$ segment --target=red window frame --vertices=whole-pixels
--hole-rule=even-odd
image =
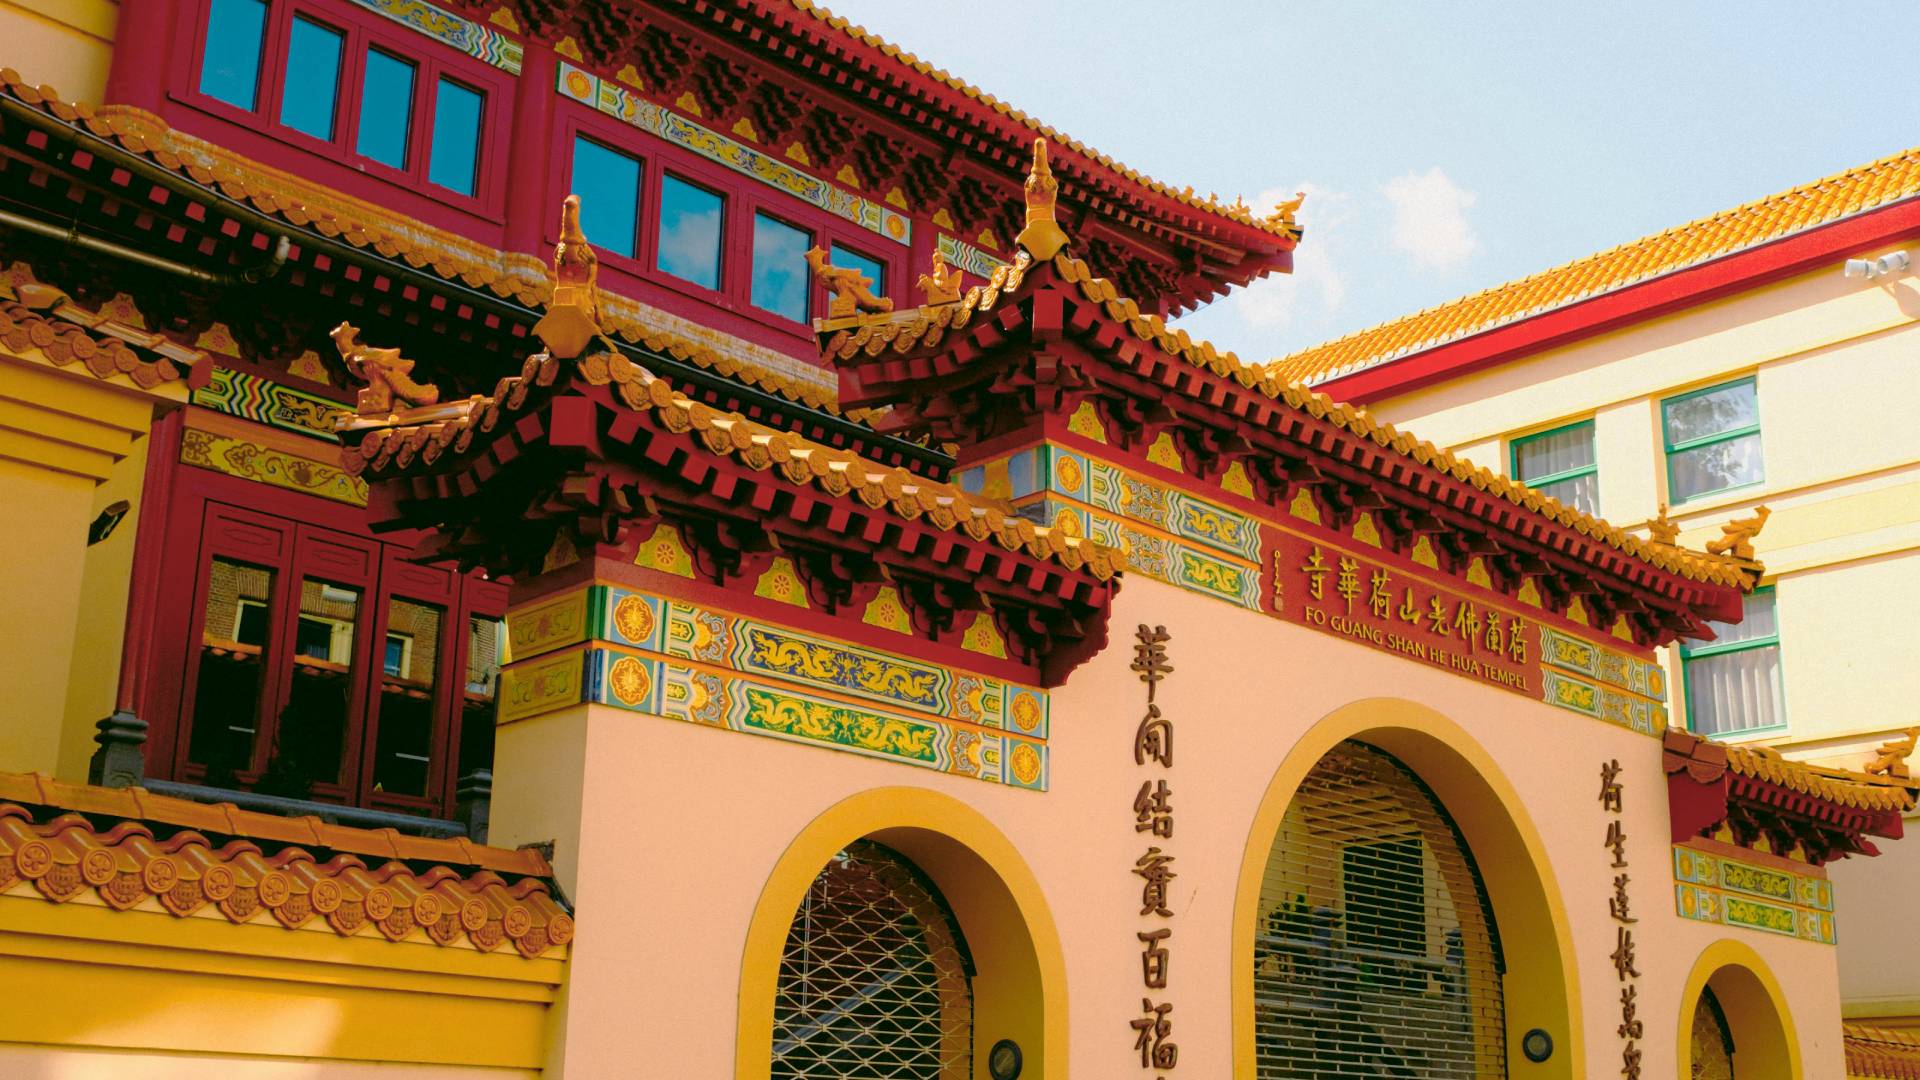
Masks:
[[[794,198],[571,99],[562,97],[558,144],[563,150],[550,155],[549,189],[562,194],[570,191],[574,141],[582,136],[640,161],[642,171],[634,258],[595,246],[602,264],[653,285],[720,308],[791,335],[809,333],[809,327],[755,306],[751,301],[752,222],[758,212],[810,233],[814,245],[829,250],[833,244],[852,248],[882,264],[884,275],[877,288],[898,300],[909,250],[799,199]],[[658,269],[660,183],[666,172],[724,196],[721,287],[712,291]],[[827,292],[815,279],[809,283],[809,317],[825,313]],[[558,242],[557,223],[547,226],[547,242]]]
[[[175,464],[153,621],[152,672],[138,713],[149,720],[148,769],[156,778],[204,783],[207,768],[189,760],[213,561],[220,557],[271,571],[271,622],[265,648],[251,759],[234,777],[235,787],[250,789],[262,779],[275,743],[280,716],[290,698],[301,581],[313,579],[359,590],[340,775],[331,782],[314,782],[312,800],[446,818],[454,807],[461,747],[471,619],[504,619],[507,588],[476,574],[461,575],[450,565],[420,565],[406,561],[414,537],[375,539],[363,527],[359,508]],[[393,598],[435,607],[441,614],[434,678],[429,767],[425,795],[374,791],[385,643]]]
[[[515,77],[366,10],[335,0],[269,0],[255,110],[246,110],[200,92],[199,83],[212,0],[183,0],[188,10],[178,24],[172,98],[198,110],[253,130],[294,148],[321,155],[444,204],[498,221],[503,210],[506,171],[504,156],[509,140]],[[292,22],[296,14],[343,34],[333,139],[322,140],[280,123]],[[415,81],[404,168],[399,169],[360,155],[356,149],[367,51],[376,47],[414,65]],[[442,76],[479,92],[483,96],[473,195],[432,184],[427,178],[438,86]]]

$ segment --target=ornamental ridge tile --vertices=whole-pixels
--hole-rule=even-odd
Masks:
[[[1759,745],[1718,743],[1687,732],[1669,731],[1665,737],[1669,774],[1685,768],[1692,779],[1708,784],[1727,772],[1772,784],[1839,806],[1858,810],[1903,813],[1914,808],[1920,784],[1863,772],[1809,764],[1785,758],[1775,748]]]
[[[58,288],[38,282],[28,264],[15,261],[0,278],[0,343],[16,352],[38,349],[54,366],[64,368],[77,363],[99,380],[123,375],[142,389],[149,390],[191,374],[190,383],[200,382],[213,370],[204,351],[185,347],[167,337],[86,309]]]
[[[1920,146],[1896,154],[1471,295],[1425,309],[1268,362],[1261,368],[1274,379],[1313,385],[1381,365],[1440,344],[1507,325],[1640,282],[1920,195]]]
[[[1847,1022],[1842,1024],[1847,1077],[1863,1080],[1920,1080],[1920,1037],[1911,1032]]]
[[[325,823],[313,817],[284,818],[221,804],[202,804],[132,788],[106,788],[68,783],[37,774],[0,773],[0,894],[34,892],[58,904],[92,890],[111,910],[122,911],[149,904],[182,919],[211,904],[233,924],[271,921],[292,930],[319,918],[343,938],[371,930],[390,941],[423,940],[449,947],[463,940],[483,953],[510,941],[519,954],[534,958],[571,942],[574,920],[546,883],[553,870],[536,851],[491,848],[456,839],[405,836],[390,829],[364,829]]]

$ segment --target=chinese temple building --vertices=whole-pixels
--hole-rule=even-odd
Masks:
[[[1904,1033],[1843,1024],[1836,944],[1857,901],[1832,875],[1899,839],[1917,794],[1896,752],[1877,770],[1811,763],[1687,731],[1661,653],[1735,633],[1768,573],[1744,518],[1703,547],[1629,531],[1183,333],[1164,320],[1292,263],[1298,203],[1265,216],[1150,179],[806,1],[92,0],[0,9],[22,55],[0,78],[0,469],[11,723],[0,729],[0,1075],[44,1077],[992,1077],[1896,1077],[1920,1060]]]
[[[1902,431],[1920,400],[1909,359],[1920,337],[1911,255],[1920,247],[1920,150],[1907,150],[1291,356],[1272,365],[1277,372],[1394,421],[1585,510],[1696,546],[1717,540],[1727,519],[1765,521],[1753,549],[1767,568],[1738,625],[1664,651],[1662,662],[1675,695],[1675,725],[1732,746],[1767,746],[1793,759],[1905,778],[1912,739],[1908,702],[1920,687],[1904,613],[1920,600],[1920,461]],[[1907,898],[1920,884],[1920,856],[1903,844],[1879,858],[1836,865],[1837,887],[1855,897],[1840,948],[1842,1006],[1850,1022],[1902,1030],[1920,1025],[1920,936],[1911,933]],[[1832,401],[1851,401],[1846,422],[1835,424]]]

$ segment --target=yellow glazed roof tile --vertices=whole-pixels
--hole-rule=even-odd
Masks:
[[[1846,1059],[1846,1076],[1860,1080],[1920,1080],[1920,1038],[1911,1032],[1875,1027],[1850,1022],[1842,1024]]]
[[[1315,384],[1470,334],[1482,332],[1663,274],[1676,271],[1920,194],[1920,146],[1849,170],[1520,279],[1297,352],[1263,366],[1281,381]]]

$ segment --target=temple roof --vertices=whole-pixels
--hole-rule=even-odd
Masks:
[[[962,530],[977,540],[992,539],[1008,551],[1022,551],[1105,582],[1124,568],[1124,557],[1100,544],[1027,521],[986,500],[967,495],[956,486],[929,480],[750,421],[737,414],[720,413],[675,391],[662,379],[615,352],[596,351],[578,361],[581,375],[589,385],[610,386],[629,409],[650,415],[665,431],[693,434],[693,445],[799,487],[812,487],[825,495],[857,501],[906,521],[924,520],[945,531]],[[347,422],[343,468],[372,482],[431,469],[442,453],[469,453],[477,437],[544,401],[530,392],[554,384],[566,362],[544,353],[528,359],[520,374],[503,379],[490,396],[401,412],[387,419],[360,419]]]
[[[390,941],[427,940],[446,947],[462,941],[485,953],[507,942],[529,958],[566,944],[573,938],[573,918],[550,891],[551,866],[536,851],[484,847],[460,838],[429,838],[329,824],[312,817],[290,818],[162,796],[139,788],[105,788],[61,782],[41,775],[0,773],[0,895],[29,888],[58,904],[91,890],[113,911],[149,905],[183,919],[211,904],[233,924],[256,921],[264,910],[276,924],[295,930],[318,918],[344,938],[371,929]]]
[[[1669,776],[1669,806],[1675,843],[1726,826],[1739,844],[1750,845],[1764,837],[1778,853],[1800,848],[1815,865],[1849,854],[1878,854],[1868,835],[1896,839],[1904,835],[1903,815],[1914,809],[1920,786],[1909,780],[1788,760],[1771,748],[1752,744],[1727,744],[1672,728],[1663,735],[1665,773]]]
[[[144,390],[187,377],[190,385],[203,384],[211,371],[205,351],[183,346],[164,335],[146,330],[131,301],[123,296],[102,309],[88,309],[56,287],[38,282],[28,266],[17,262],[0,273],[0,342],[17,354],[37,348],[57,368],[78,364],[96,378],[126,377]]]
[[[1862,810],[1904,812],[1915,808],[1917,786],[1913,783],[1879,775],[1818,765],[1787,759],[1771,747],[1755,744],[1722,744],[1686,733],[1670,733],[1666,749],[1674,756],[1669,768],[1689,767],[1696,779],[1718,775],[1719,768],[1735,775],[1761,781],[1843,807]]]
[[[1862,1080],[1920,1080],[1920,1039],[1914,1033],[1849,1022],[1843,1024],[1847,1077]]]
[[[88,137],[110,143],[150,161],[187,182],[295,226],[528,309],[536,312],[551,294],[552,284],[544,263],[532,254],[506,253],[333,190],[174,129],[144,110],[120,105],[99,106],[63,101],[51,87],[28,85],[12,68],[0,69],[0,99],[17,102]],[[840,413],[832,389],[724,354],[710,347],[647,322],[631,300],[603,292],[600,306],[602,327],[610,336],[816,410]]]
[[[1777,241],[1920,195],[1920,146],[1665,231],[1288,355],[1263,366],[1269,377],[1312,385],[1355,374],[1434,347],[1580,303],[1669,274]]]

